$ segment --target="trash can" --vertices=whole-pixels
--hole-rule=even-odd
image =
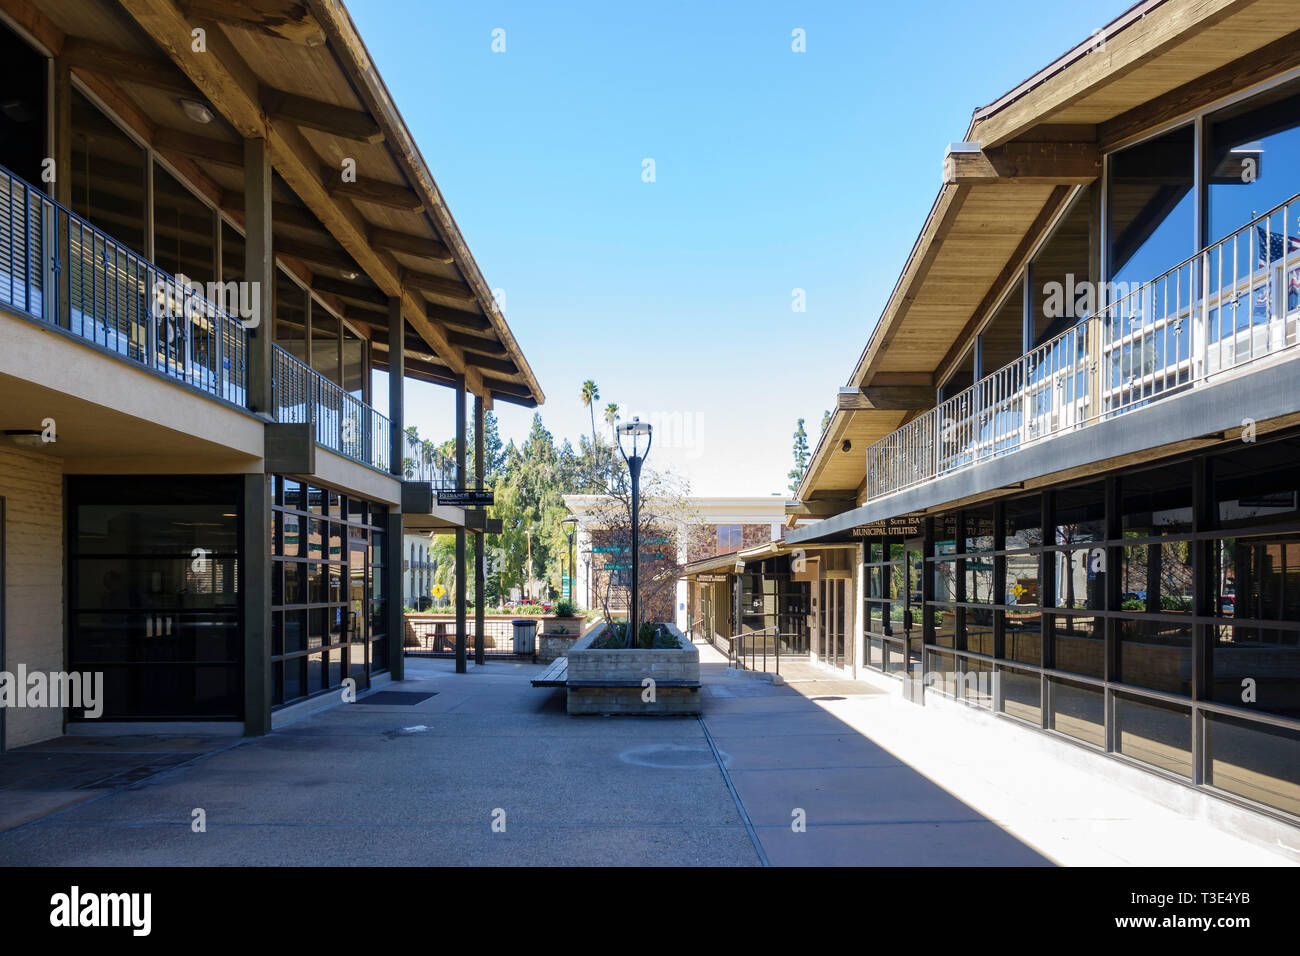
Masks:
[[[514,650],[515,655],[533,656],[534,652],[534,641],[537,624],[536,619],[517,619],[512,621]]]

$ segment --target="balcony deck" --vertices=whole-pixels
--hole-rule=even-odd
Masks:
[[[866,502],[873,502],[1114,419],[1165,399],[1253,373],[1300,355],[1300,241],[1289,240],[1288,224],[1296,221],[1300,198],[1300,193],[1139,288],[1118,296],[1094,314],[867,447]]]
[[[257,316],[239,317],[198,292],[193,284],[178,280],[54,200],[0,166],[0,306],[217,402],[248,410],[249,331],[260,321]],[[317,445],[384,474],[390,473],[390,424],[387,418],[280,347],[275,345],[272,370],[273,416],[276,422],[314,423]],[[430,466],[406,469],[418,480],[454,481],[454,473]],[[219,298],[240,301],[230,288],[219,287]]]

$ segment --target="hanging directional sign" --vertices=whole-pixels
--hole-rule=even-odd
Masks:
[[[467,490],[439,490],[437,494],[438,504],[460,507],[485,507],[494,505],[494,492],[490,490]]]

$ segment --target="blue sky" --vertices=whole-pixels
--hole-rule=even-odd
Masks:
[[[602,401],[661,424],[650,463],[685,474],[697,495],[785,493],[795,418],[806,417],[811,442],[873,328],[939,187],[944,147],[964,136],[972,110],[995,99],[1127,8],[1125,0],[1092,4],[1053,0],[866,2],[451,3],[410,0],[352,0],[348,7],[490,286],[504,290],[506,317],[548,397],[541,414],[558,441],[590,429],[578,395],[583,379],[596,379]],[[425,437],[450,438],[454,403],[449,389],[408,385],[408,418]],[[526,436],[532,411],[498,402],[503,438]],[[790,49],[795,28],[805,31],[806,53]],[[794,289],[805,290],[806,312],[791,310]],[[504,29],[505,53],[492,52],[493,30]],[[655,162],[655,182],[642,181],[645,159]]]

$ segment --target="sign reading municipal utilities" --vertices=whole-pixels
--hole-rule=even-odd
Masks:
[[[924,518],[919,516],[906,516],[893,518],[865,525],[856,526],[852,530],[852,537],[889,536],[916,536],[922,534],[924,530]]]

